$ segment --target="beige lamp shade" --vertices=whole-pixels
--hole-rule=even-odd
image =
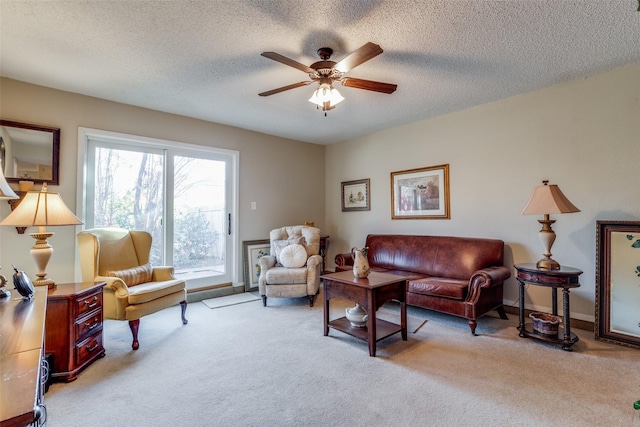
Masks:
[[[543,181],[543,185],[535,187],[531,195],[529,200],[521,212],[522,215],[533,215],[558,214],[580,212],[580,210],[570,202],[557,185],[548,185],[548,181]]]
[[[5,178],[2,170],[0,167],[0,199],[18,199],[19,197],[11,188]]]
[[[52,289],[56,283],[47,277],[46,267],[53,253],[53,249],[46,240],[55,233],[45,231],[47,226],[58,226],[79,225],[83,222],[67,207],[58,193],[48,193],[45,183],[40,191],[29,191],[11,214],[1,221],[0,225],[25,227],[38,226],[38,232],[29,235],[37,240],[30,252],[39,270],[37,274],[38,279],[32,282],[37,286],[46,286]]]
[[[42,227],[53,226],[80,225],[82,222],[65,204],[58,193],[53,193],[47,192],[45,186],[41,191],[32,191],[28,192],[12,213],[0,222],[0,225],[29,227],[34,226]]]
[[[549,218],[549,214],[559,214],[581,212],[578,208],[570,202],[557,185],[548,185],[548,181],[544,180],[542,185],[534,188],[529,200],[524,208],[521,212],[522,215],[544,215],[543,219],[537,221],[543,226],[538,235],[545,251],[543,254],[544,258],[540,259],[536,264],[536,268],[553,270],[561,268],[560,264],[552,258],[551,248],[556,238],[556,235],[551,226],[556,221]]]

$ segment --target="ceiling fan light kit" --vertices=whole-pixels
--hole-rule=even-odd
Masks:
[[[258,96],[268,96],[288,90],[314,83],[318,83],[319,87],[314,91],[309,101],[316,105],[318,109],[322,108],[325,116],[327,111],[333,108],[345,98],[333,87],[333,82],[339,82],[344,86],[390,94],[396,90],[397,85],[349,77],[343,77],[348,71],[382,53],[383,51],[379,45],[369,42],[364,45],[337,63],[329,60],[333,52],[331,48],[323,47],[316,51],[322,60],[308,66],[274,52],[262,52],[262,56],[276,61],[300,70],[308,74],[311,81],[305,81],[296,83],[261,93]]]

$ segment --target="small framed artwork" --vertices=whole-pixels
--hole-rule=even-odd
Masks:
[[[243,241],[244,282],[246,291],[254,291],[258,289],[258,281],[260,273],[260,268],[259,259],[262,257],[270,254],[270,239],[265,239],[263,240]]]
[[[408,170],[391,173],[391,199],[392,219],[450,219],[449,172],[449,164]]]
[[[636,348],[640,348],[640,284],[640,221],[597,221],[596,238],[596,255],[597,261],[596,286],[595,335],[596,340],[605,341]]]
[[[341,183],[342,191],[342,212],[355,211],[366,211],[370,210],[370,179],[363,179],[359,180],[347,181]]]

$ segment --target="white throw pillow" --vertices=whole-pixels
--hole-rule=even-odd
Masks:
[[[305,265],[307,260],[307,254],[305,248],[300,244],[291,244],[282,249],[279,260],[283,267],[290,268],[297,268],[301,267]]]
[[[280,254],[283,249],[288,246],[294,244],[304,244],[304,237],[300,236],[301,237],[291,238],[287,240],[274,240],[272,243],[274,251],[271,255],[276,257],[277,262],[281,264],[280,258]]]

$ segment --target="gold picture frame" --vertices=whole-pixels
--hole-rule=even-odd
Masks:
[[[413,169],[395,172],[391,172],[391,209],[392,219],[450,219],[449,172],[449,164]]]

